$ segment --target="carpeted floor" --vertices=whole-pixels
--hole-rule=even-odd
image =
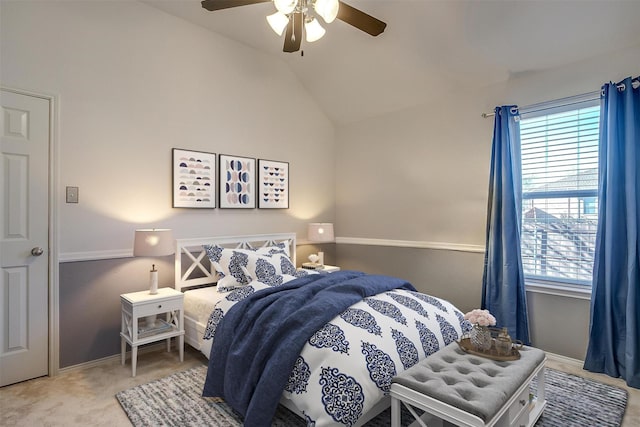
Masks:
[[[202,387],[206,373],[206,366],[199,366],[191,369],[119,392],[116,396],[134,426],[214,426],[242,427],[241,419],[223,402],[201,397]],[[582,427],[587,426],[610,427],[620,427],[627,401],[627,391],[617,387],[547,368],[545,385],[547,406],[536,427]],[[290,427],[305,426],[304,421],[281,406],[277,413],[273,425]],[[387,410],[369,423],[367,427],[382,427],[390,425],[390,415]],[[408,416],[403,418],[403,425],[408,425],[412,420]]]
[[[65,371],[54,377],[43,377],[0,388],[0,426],[23,427],[43,426],[52,427],[90,426],[95,427],[131,427],[131,423],[115,396],[119,392],[193,367],[206,365],[207,360],[201,353],[189,346],[185,346],[184,362],[179,361],[175,349],[170,353],[166,352],[163,345],[152,347],[142,350],[138,362],[137,377],[131,377],[131,367],[128,359],[126,365],[122,366],[118,355],[90,366],[77,367]],[[548,367],[622,388],[628,392],[629,398],[621,427],[640,427],[640,390],[629,387],[621,380],[583,370],[582,364],[576,361],[549,357],[547,363]],[[597,427],[595,420],[583,427]]]

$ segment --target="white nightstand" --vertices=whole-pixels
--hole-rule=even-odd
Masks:
[[[121,334],[121,364],[125,364],[127,342],[131,347],[132,376],[136,376],[137,352],[138,346],[166,339],[167,343],[167,351],[170,351],[171,337],[177,337],[180,361],[184,360],[184,326],[183,293],[171,288],[159,288],[157,294],[152,295],[147,291],[134,292],[121,295],[122,313]],[[165,314],[167,316],[157,316],[154,328],[148,326],[144,317]]]
[[[336,266],[328,265],[324,264],[323,268],[318,269],[317,271],[331,273],[329,272],[333,272],[340,271],[340,267]]]

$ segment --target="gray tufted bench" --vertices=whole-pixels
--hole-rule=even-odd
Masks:
[[[530,347],[524,347],[520,350],[521,358],[514,361],[497,361],[466,353],[454,342],[393,378],[390,393],[392,401],[392,427],[400,427],[400,402],[404,403],[422,427],[427,427],[412,408],[419,408],[425,411],[425,417],[430,415],[459,426],[478,427],[500,427],[507,426],[526,427],[533,426],[541,414],[546,403],[544,399],[544,365],[546,358],[544,351]],[[530,382],[536,375],[538,379],[537,396],[530,402]]]

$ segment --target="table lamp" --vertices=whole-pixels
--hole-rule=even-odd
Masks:
[[[312,242],[334,242],[334,232],[333,223],[308,223],[308,240]],[[318,264],[324,265],[324,252],[318,252]]]
[[[158,257],[172,255],[175,251],[175,243],[171,229],[139,229],[135,231],[134,248],[133,255],[137,257]],[[150,273],[150,284],[149,293],[153,295],[158,293],[158,271],[153,263]]]

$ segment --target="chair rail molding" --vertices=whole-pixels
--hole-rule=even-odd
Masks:
[[[417,241],[411,240],[380,239],[372,238],[349,237],[336,237],[336,244],[343,244],[361,245],[376,246],[399,247],[411,248],[428,249],[478,253],[484,253],[485,249],[484,245],[465,244],[445,242]]]

